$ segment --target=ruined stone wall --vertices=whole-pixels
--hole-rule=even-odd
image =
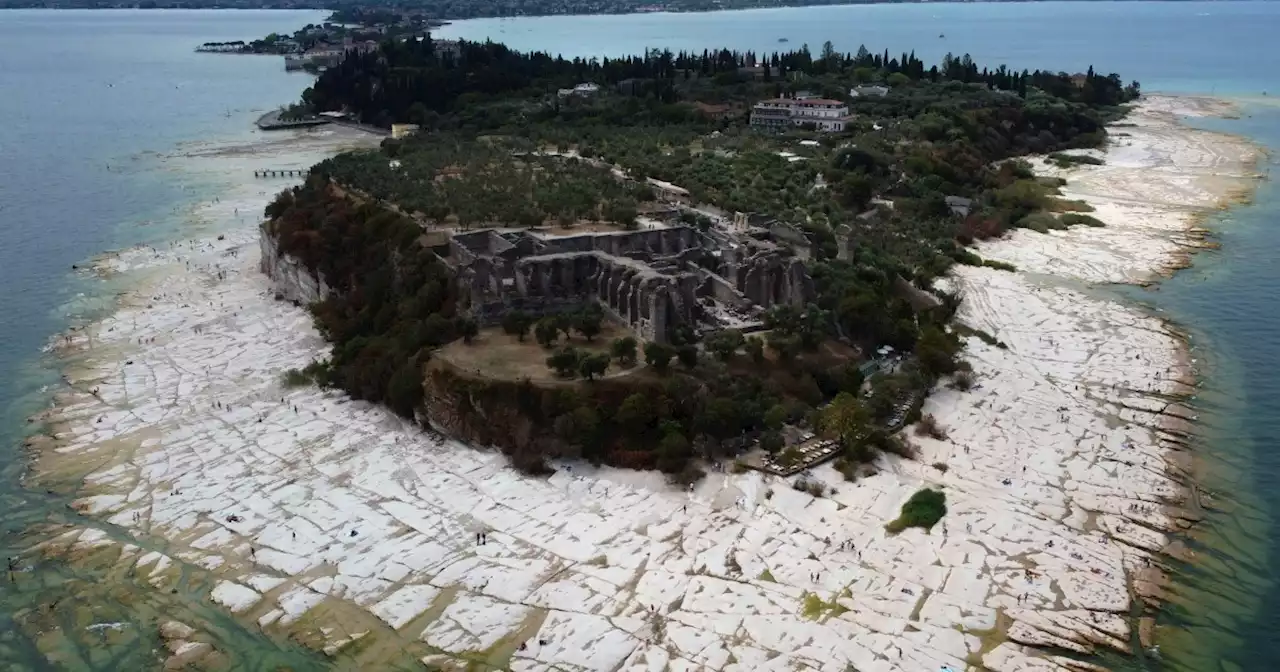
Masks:
[[[811,244],[807,236],[798,228],[788,224],[776,221],[769,224],[768,229],[771,238],[788,246],[801,259],[808,260],[811,255]]]
[[[702,282],[703,291],[717,301],[733,307],[744,308],[751,305],[751,301],[733,286],[730,282],[719,276],[708,271],[704,271],[702,275],[703,283]]]
[[[546,253],[559,253],[596,251],[614,256],[644,258],[676,255],[698,245],[697,232],[687,227],[673,227],[661,229],[650,229],[630,232],[596,233],[545,239]]]
[[[481,258],[462,272],[463,286],[467,291],[464,306],[475,320],[485,326],[498,324],[506,313],[517,310],[536,317],[578,310],[585,302],[594,301],[600,304],[612,318],[634,330],[641,337],[649,340],[666,341],[673,326],[695,320],[697,277],[691,274],[667,275],[656,273],[639,263],[595,252],[553,254],[527,258],[511,263],[512,282],[504,283],[500,274],[505,265]]]
[[[480,324],[497,324],[508,311],[517,310],[537,316],[578,309],[584,301],[595,300],[615,319],[648,340],[667,341],[678,325],[698,326],[708,311],[698,300],[704,296],[740,309],[753,303],[766,308],[778,304],[799,305],[813,299],[813,284],[803,263],[769,241],[729,239],[712,232],[699,232],[686,226],[621,233],[592,234],[545,239],[518,233],[463,234],[455,244],[471,261],[464,265],[455,264],[463,291],[463,306]],[[703,269],[698,264],[710,258],[718,252],[718,266],[714,274]],[[497,254],[482,252],[501,247]]]
[[[736,288],[754,303],[766,308],[776,305],[802,305],[811,300],[815,294],[812,280],[801,260],[784,256],[776,252],[762,252],[750,256],[734,265],[728,272]]]

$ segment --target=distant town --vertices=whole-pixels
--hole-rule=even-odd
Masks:
[[[351,8],[336,11],[322,24],[309,24],[289,35],[273,33],[262,38],[249,41],[206,42],[196,47],[197,52],[244,54],[272,54],[284,56],[286,69],[318,72],[338,64],[347,52],[364,53],[375,50],[380,41],[420,35],[443,24],[417,12],[406,12],[369,8]]]

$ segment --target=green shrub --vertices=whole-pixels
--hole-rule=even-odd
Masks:
[[[1078,165],[1102,165],[1105,163],[1102,159],[1087,155],[1081,155],[1067,154],[1058,152],[1048,155],[1048,161],[1060,168],[1069,168]]]
[[[311,377],[298,368],[291,368],[284,372],[282,376],[282,384],[287,388],[292,388],[301,387],[307,385],[311,382]]]
[[[984,259],[982,263],[982,266],[998,270],[1012,272],[1016,272],[1017,268],[1012,264],[996,260]]]
[[[838,457],[834,463],[834,468],[841,473],[845,480],[851,482],[856,480],[856,475],[858,463],[843,457]]]
[[[1075,200],[1056,198],[1052,198],[1048,206],[1055,212],[1093,212],[1095,208],[1082,200]]]
[[[958,247],[949,255],[957,262],[965,265],[978,266],[983,266],[983,260],[980,256],[967,249]]]
[[[952,326],[952,330],[958,335],[962,337],[971,336],[975,336],[987,344],[993,346],[997,346],[998,340],[991,334],[981,329],[971,327],[963,324],[957,323]]]
[[[1061,214],[1060,221],[1065,225],[1070,226],[1081,225],[1095,227],[1102,227],[1106,224],[1093,216],[1072,212]]]
[[[890,534],[895,534],[909,527],[919,527],[929,530],[946,514],[945,494],[941,491],[926,488],[917,492],[902,506],[900,516],[884,526]]]
[[[825,604],[819,596],[813,593],[805,593],[803,598],[802,615],[809,620],[815,620],[819,618],[824,610]]]
[[[323,388],[329,386],[332,373],[332,369],[327,359],[322,361],[314,361],[302,369],[292,368],[285,371],[281,377],[282,385],[287,388],[294,388],[314,384]]]
[[[802,605],[801,612],[803,617],[810,620],[817,620],[822,618],[825,613],[830,617],[837,617],[850,610],[837,602],[837,596],[833,596],[830,601],[824,601],[817,594],[806,592],[802,596]]]
[[[1065,227],[1053,213],[1040,211],[1027,215],[1016,222],[1016,227],[1027,228],[1042,233],[1046,233],[1052,229],[1060,229]]]

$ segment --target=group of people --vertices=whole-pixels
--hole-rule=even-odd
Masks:
[[[855,553],[857,559],[861,560],[861,551],[856,548],[852,540],[847,540],[840,543],[838,547],[840,551],[849,551]]]

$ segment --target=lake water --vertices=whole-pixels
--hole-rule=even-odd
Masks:
[[[49,335],[108,306],[111,285],[77,279],[70,267],[105,250],[182,235],[189,206],[217,195],[224,185],[183,173],[162,160],[192,141],[247,136],[255,114],[296,98],[309,79],[284,73],[280,58],[193,54],[195,44],[292,30],[324,16],[315,12],[25,11],[0,12],[0,116],[0,280],[3,284],[0,362],[0,498],[5,556],[26,549],[21,530],[71,519],[65,497],[26,490],[20,484],[25,417],[42,405],[58,377],[39,354]],[[767,52],[832,41],[840,50],[913,50],[928,62],[968,52],[983,65],[1117,72],[1151,90],[1210,93],[1244,99],[1245,119],[1211,122],[1212,127],[1246,135],[1273,150],[1280,149],[1280,112],[1263,93],[1280,94],[1280,50],[1271,45],[1280,22],[1280,2],[1078,3],[919,4],[805,8],[714,13],[497,19],[455,22],[436,36],[494,40],[574,56],[616,55],[656,48],[699,50],[723,46]],[[1188,540],[1201,559],[1181,569],[1164,616],[1166,668],[1185,670],[1265,670],[1280,664],[1273,545],[1280,502],[1280,383],[1280,312],[1273,308],[1280,284],[1279,190],[1268,180],[1253,202],[1210,219],[1223,249],[1197,256],[1196,265],[1154,291],[1122,291],[1159,309],[1190,331],[1205,383],[1198,397],[1206,486],[1218,494],[1219,507]],[[69,620],[51,619],[39,638],[14,626],[13,616],[71,594],[102,619],[141,623],[162,612],[209,624],[221,649],[242,669],[322,669],[326,661],[244,626],[209,604],[198,584],[163,596],[118,578],[47,563],[19,587],[0,585],[0,662],[23,670],[48,668],[40,649],[58,651],[90,670],[148,669],[153,641],[87,636]]]
[[[491,39],[521,50],[535,49],[577,57],[641,53],[648,48],[698,51],[719,46],[762,53],[798,49],[805,44],[816,54],[829,39],[839,51],[854,52],[863,43],[874,53],[888,49],[894,58],[911,49],[928,64],[939,62],[946,53],[970,54],[981,64],[1084,72],[1092,63],[1101,73],[1118,72],[1128,81],[1136,78],[1150,90],[1211,92],[1236,95],[1262,93],[1280,70],[1280,49],[1274,48],[1272,32],[1280,23],[1280,6],[1270,2],[1037,2],[1033,3],[936,3],[832,6],[686,14],[566,16],[472,20],[453,23],[433,33],[440,38]]]
[[[0,519],[2,554],[8,558],[27,549],[18,533],[35,524],[57,524],[75,516],[65,505],[70,498],[27,491],[19,483],[24,463],[20,440],[28,427],[25,418],[44,405],[59,376],[39,351],[52,334],[109,306],[112,284],[78,278],[70,268],[104,251],[145,242],[161,242],[179,236],[191,223],[186,215],[194,203],[214,197],[224,186],[206,176],[188,175],[166,156],[181,153],[186,143],[250,136],[256,115],[295,99],[310,78],[285,72],[280,57],[195,54],[192,49],[201,42],[253,38],[274,31],[289,32],[326,16],[320,12],[0,11],[0,92],[0,262],[0,312],[6,317],[0,324]],[[142,628],[87,633],[78,619],[129,624],[153,621],[157,614],[209,621],[221,642],[246,669],[274,669],[276,663],[299,669],[322,669],[317,656],[274,641],[224,615],[204,598],[208,588],[185,584],[177,594],[143,593],[123,578],[46,563],[17,584],[0,583],[0,669],[154,669],[156,642]],[[74,613],[64,608],[34,620],[29,614],[56,599],[76,601]],[[46,633],[34,638],[14,622],[37,623]],[[51,668],[37,648],[60,656],[58,668]]]

